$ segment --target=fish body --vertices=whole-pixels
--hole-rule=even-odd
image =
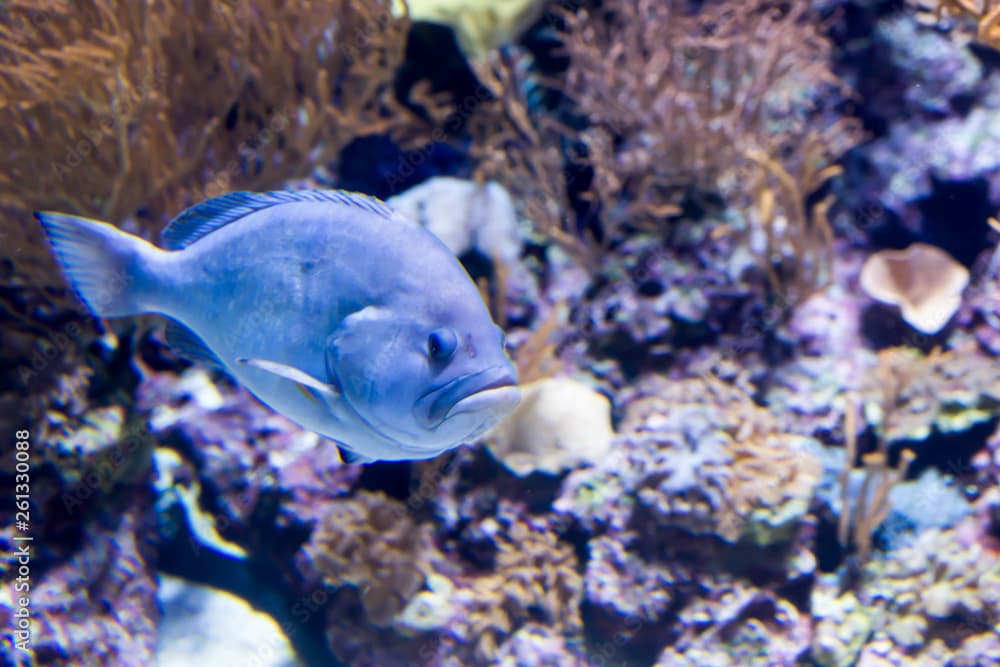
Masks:
[[[266,404],[305,427],[339,442],[361,460],[425,459],[478,436],[506,416],[519,401],[515,370],[505,352],[502,331],[494,324],[477,288],[459,262],[436,237],[374,198],[341,191],[292,191],[265,193],[234,193],[206,201],[182,214],[164,230],[164,250],[104,223],[56,213],[38,213],[65,274],[97,317],[115,317],[155,311],[173,319],[167,339],[190,356],[222,367]]]

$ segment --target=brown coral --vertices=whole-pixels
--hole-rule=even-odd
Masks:
[[[653,448],[653,461],[641,474],[637,493],[638,501],[656,515],[658,523],[685,527],[694,532],[715,534],[732,543],[744,537],[762,545],[786,541],[806,511],[821,474],[821,466],[813,452],[815,441],[784,432],[769,411],[758,407],[739,388],[709,377],[662,384],[653,397],[642,398],[630,407],[623,430],[632,426],[626,436]]]
[[[501,54],[477,69],[482,84],[496,98],[485,102],[471,120],[484,176],[504,182],[541,233],[593,265],[602,243],[622,238],[629,228],[662,229],[682,213],[684,203],[720,201],[746,214],[734,225],[718,225],[713,235],[737,234],[750,246],[773,294],[793,306],[829,279],[833,236],[826,216],[830,201],[809,202],[826,181],[840,172],[832,162],[856,140],[858,124],[846,119],[829,120],[824,100],[835,99],[843,86],[830,69],[831,44],[806,3],[777,3],[772,1],[691,3],[681,0],[614,0],[593,8],[561,12],[559,37],[570,65],[562,81],[541,83],[559,88],[572,102],[573,127],[532,111],[523,97],[538,83],[525,76],[523,60]],[[581,191],[593,205],[594,220],[579,220],[570,194]]]
[[[527,624],[537,620],[554,629],[565,639],[578,639],[582,629],[580,610],[583,587],[572,546],[560,540],[550,527],[541,522],[518,521],[496,533],[496,567],[492,574],[471,580],[469,587],[463,587],[456,591],[454,602],[465,611],[452,630],[475,645],[475,664],[492,664],[503,641]]]
[[[831,48],[805,3],[780,4],[763,0],[741,3],[706,2],[696,9],[686,2],[674,0],[615,1],[604,4],[600,12],[583,10],[567,14],[562,40],[571,64],[563,88],[592,122],[583,135],[595,171],[594,192],[604,203],[623,202],[623,218],[632,223],[662,220],[661,207],[677,203],[676,195],[683,187],[725,195],[750,194],[745,183],[758,167],[750,151],[778,160],[793,156],[784,168],[792,172],[791,163],[804,157],[798,151],[809,135],[825,129],[816,95],[825,85],[839,86],[829,62]],[[833,127],[824,144],[827,151],[812,157],[827,159],[844,148],[844,127]]]
[[[482,519],[479,533],[492,536],[492,566],[485,572],[470,571],[469,563],[455,562],[453,552],[447,557],[431,538],[431,525],[416,522],[403,503],[375,493],[361,492],[356,496],[326,504],[327,513],[301,554],[308,570],[321,575],[327,585],[353,585],[360,594],[365,619],[358,625],[345,620],[345,614],[331,609],[327,630],[330,647],[339,657],[354,664],[409,664],[415,646],[443,651],[463,664],[493,664],[521,628],[542,626],[553,636],[577,644],[583,629],[580,614],[582,583],[573,546],[561,540],[547,522],[520,519],[509,505],[503,502],[497,516]]]
[[[367,618],[376,625],[388,626],[424,585],[426,573],[430,572],[430,526],[416,524],[410,517],[405,505],[380,493],[362,492],[350,498],[329,503],[326,507],[326,513],[304,548],[304,554],[326,583],[332,586],[352,585],[358,589]]]
[[[145,206],[143,232],[157,232],[166,217],[199,200],[229,190],[273,187],[335,157],[341,147],[355,136],[400,128],[402,118],[389,93],[389,81],[404,52],[406,20],[391,17],[390,2],[314,2],[215,3],[199,1],[190,6],[167,2],[139,3],[104,0],[78,7],[55,1],[42,3],[19,0],[4,4],[0,19],[0,142],[7,148],[0,176],[0,204],[12,213],[3,226],[26,246],[38,240],[24,214],[38,208],[54,208],[118,222]],[[17,270],[25,271],[23,255]]]

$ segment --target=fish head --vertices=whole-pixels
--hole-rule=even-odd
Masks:
[[[348,317],[328,344],[328,371],[342,391],[344,398],[367,425],[382,436],[396,442],[415,458],[428,456],[477,437],[505,418],[520,401],[516,369],[506,352],[503,331],[493,323],[485,309],[466,311],[454,306],[432,314],[397,313],[388,309],[370,306]]]

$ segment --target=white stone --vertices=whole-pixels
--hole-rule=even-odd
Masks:
[[[479,184],[474,181],[448,177],[434,177],[400,194],[388,199],[387,203],[404,216],[418,222],[440,239],[457,257],[473,249],[492,259],[498,259],[510,264],[516,263],[522,247],[518,218],[511,197],[501,185],[495,182]]]
[[[522,476],[538,471],[556,474],[583,464],[593,464],[605,456],[611,447],[614,435],[611,425],[611,405],[607,398],[585,383],[570,378],[548,378],[521,386],[522,400],[511,416],[492,431],[488,441],[493,452],[511,470]]]
[[[301,667],[286,636],[277,623],[268,615],[254,610],[246,601],[227,592],[161,574],[158,598],[163,612],[159,627],[154,667],[188,667],[192,665],[214,665],[268,667]]]

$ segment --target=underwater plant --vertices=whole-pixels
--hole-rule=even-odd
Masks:
[[[133,226],[148,238],[185,206],[232,189],[267,189],[334,160],[342,147],[356,136],[414,128],[414,120],[391,96],[390,79],[403,57],[408,19],[391,15],[390,2],[316,1],[234,3],[197,0],[190,6],[172,2],[139,3],[105,0],[73,6],[66,3],[13,0],[0,7],[0,141],[4,146],[0,183],[1,228],[19,240],[24,251],[16,256],[16,270],[42,285],[61,284],[51,271],[44,276],[32,272],[41,261],[39,229],[24,215],[43,206],[121,223],[134,215]]]
[[[637,229],[669,236],[679,217],[695,218],[706,210],[728,209],[734,214],[725,222],[712,222],[714,238],[736,237],[740,246],[750,247],[771,299],[787,312],[830,280],[834,235],[827,216],[833,200],[820,194],[841,168],[834,162],[859,139],[859,123],[833,111],[850,94],[831,64],[832,43],[808,3],[778,3],[769,1],[689,3],[685,0],[610,1],[597,8],[556,9],[551,20],[567,70],[559,75],[531,77],[529,59],[509,49],[473,66],[481,85],[492,94],[469,120],[481,176],[501,181],[509,188],[541,237],[552,241],[594,270],[609,246],[627,239]],[[548,109],[537,101],[543,89],[556,90],[564,101]]]

